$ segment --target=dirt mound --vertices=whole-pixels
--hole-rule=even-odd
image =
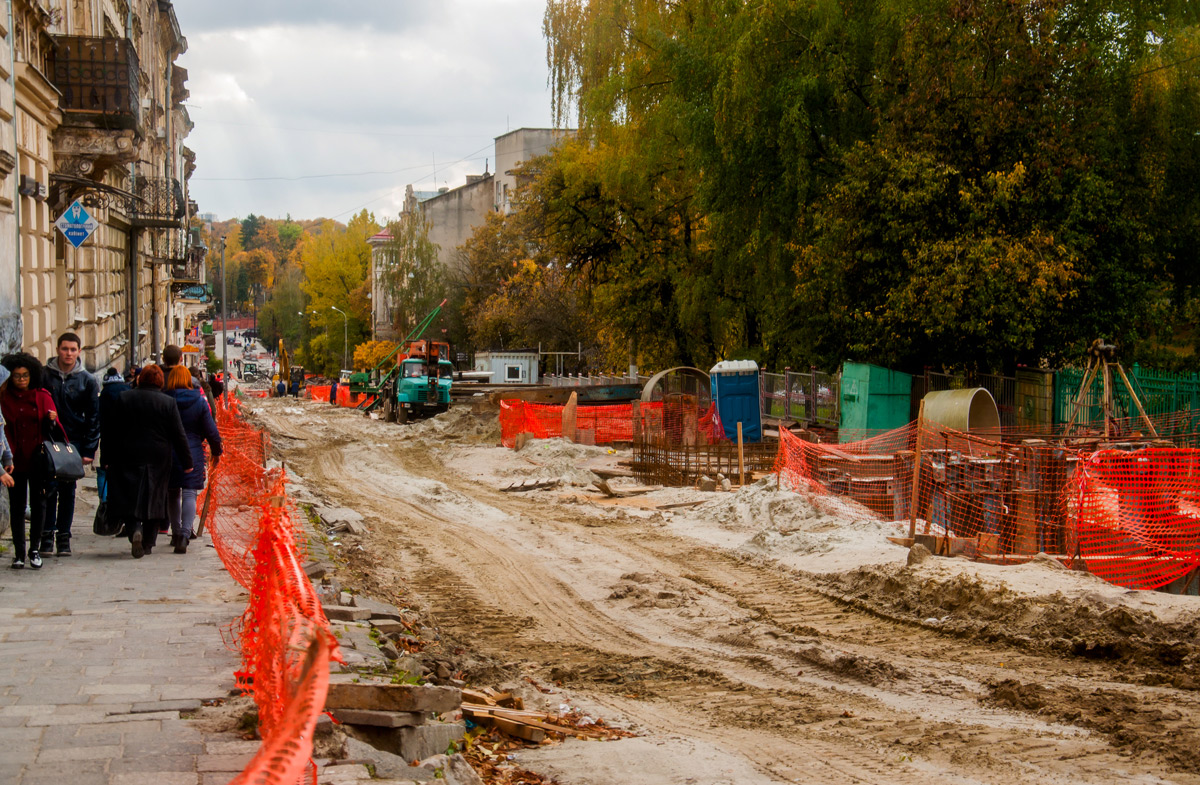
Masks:
[[[610,455],[609,448],[576,444],[562,438],[529,441],[516,455],[524,465],[516,461],[504,473],[513,478],[560,478],[566,485],[587,486],[598,478],[589,470],[582,467],[589,462]]]
[[[1024,596],[1003,585],[982,580],[977,576],[963,573],[946,576],[931,576],[917,568],[885,565],[860,568],[846,573],[822,577],[822,582],[858,605],[957,635],[1092,659],[1124,661],[1151,669],[1170,668],[1170,672],[1153,672],[1142,675],[1148,683],[1168,683],[1181,688],[1200,689],[1200,621],[1194,617],[1179,623],[1166,623],[1147,611],[1123,605],[1121,597],[1092,592],[1071,598],[1058,591],[1044,596]],[[1079,580],[1096,580],[1081,575]]]
[[[1114,746],[1133,752],[1147,751],[1159,754],[1173,767],[1180,771],[1200,771],[1200,732],[1177,711],[1169,708],[1165,711],[1145,703],[1144,695],[1135,695],[1111,688],[1081,689],[1070,686],[1048,687],[1042,684],[1024,683],[1014,678],[988,684],[990,695],[982,701],[993,706],[1027,711],[1065,723],[1086,727],[1106,735]]]
[[[409,424],[405,428],[404,432],[407,437],[430,444],[439,444],[448,441],[456,441],[473,444],[484,443],[499,444],[501,437],[499,421],[495,414],[474,414],[469,406],[454,406],[447,411],[434,417]]]
[[[868,542],[881,545],[886,535],[898,533],[897,524],[879,521],[870,510],[851,500],[830,496],[781,489],[774,474],[730,493],[714,494],[715,499],[679,515],[685,519],[714,523],[726,531],[755,533],[740,549],[751,555],[818,554],[829,553],[845,545],[860,546]]]

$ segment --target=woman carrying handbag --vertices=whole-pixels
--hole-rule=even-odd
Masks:
[[[12,520],[11,532],[14,548],[13,569],[22,569],[27,561],[34,570],[42,566],[42,558],[36,549],[41,541],[45,514],[45,498],[47,479],[38,464],[45,437],[57,420],[57,413],[52,398],[42,387],[42,367],[39,361],[29,354],[19,353],[6,356],[0,363],[11,373],[0,389],[0,409],[5,421],[5,432],[13,457],[8,473],[13,483],[9,489]],[[30,510],[29,541],[35,549],[26,553],[24,512],[27,502]]]

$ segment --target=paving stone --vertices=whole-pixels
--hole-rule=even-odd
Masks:
[[[426,718],[424,713],[416,712],[399,712],[353,709],[334,709],[333,713],[338,721],[349,724],[366,725],[391,728],[402,727],[409,727],[424,724]]]
[[[261,745],[259,741],[216,741],[204,743],[204,747],[206,752],[213,755],[243,755],[248,754],[252,755],[257,753]]]
[[[119,744],[110,746],[81,746],[44,750],[38,757],[38,764],[64,761],[94,761],[99,760],[106,761],[120,755],[121,751]]]
[[[326,699],[326,707],[336,708],[410,712],[445,712],[455,710],[461,706],[462,696],[459,688],[379,683],[355,683],[351,681],[334,681],[329,686]]]
[[[350,606],[331,605],[329,606],[324,606],[324,611],[328,619],[332,621],[357,621],[371,619],[372,613],[369,609]]]
[[[131,713],[143,713],[165,711],[190,712],[201,709],[201,699],[182,699],[180,700],[169,700],[135,703],[130,708]]]
[[[197,785],[199,778],[196,772],[183,772],[161,771],[159,772],[133,772],[114,774],[109,781],[109,785]],[[225,782],[227,783],[229,778],[227,776]]]
[[[109,766],[110,773],[165,772],[188,772],[195,776],[196,762],[197,755],[181,754],[174,754],[173,746],[165,749],[160,748],[160,754],[152,756],[142,756],[112,760]]]
[[[55,772],[48,772],[38,767],[26,772],[19,780],[20,785],[62,785],[64,774]],[[93,771],[89,772],[75,772],[70,774],[70,785],[110,785],[109,776],[102,771]]]
[[[254,756],[250,754],[243,755],[203,755],[198,757],[196,769],[199,772],[241,772]]]

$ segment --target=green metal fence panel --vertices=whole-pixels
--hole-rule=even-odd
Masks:
[[[1136,364],[1126,373],[1148,416],[1152,418],[1180,412],[1196,412],[1200,421],[1200,374],[1192,372],[1175,373],[1143,368]],[[1054,384],[1054,423],[1058,425],[1069,422],[1084,378],[1085,370],[1076,368],[1064,368],[1056,372]],[[1090,422],[1102,419],[1103,378],[1098,372],[1082,396],[1075,422]],[[1113,373],[1112,391],[1117,418],[1138,417],[1138,412],[1119,374]]]

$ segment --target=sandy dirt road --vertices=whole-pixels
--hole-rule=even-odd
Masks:
[[[804,513],[782,528],[783,510],[811,510],[814,502],[763,483],[681,515],[598,502],[578,486],[515,494],[498,490],[514,478],[581,474],[562,463],[590,449],[564,445],[554,462],[496,447],[495,419],[458,412],[418,425],[391,425],[313,402],[254,400],[250,412],[271,431],[276,454],[314,497],[362,512],[371,534],[342,541],[347,583],[384,600],[426,608],[449,649],[464,653],[466,676],[479,684],[510,684],[551,705],[565,701],[636,729],[640,737],[602,744],[575,742],[529,751],[519,761],[564,783],[919,782],[976,783],[1200,783],[1200,694],[1196,599],[1136,596],[1088,577],[1033,564],[1000,578],[945,560],[907,568],[903,551],[875,534],[855,540],[879,556],[837,571],[802,569],[808,563],[749,544],[803,539],[814,554],[834,563],[837,538],[840,518]],[[1040,587],[1034,592],[1007,589],[1005,580]]]

